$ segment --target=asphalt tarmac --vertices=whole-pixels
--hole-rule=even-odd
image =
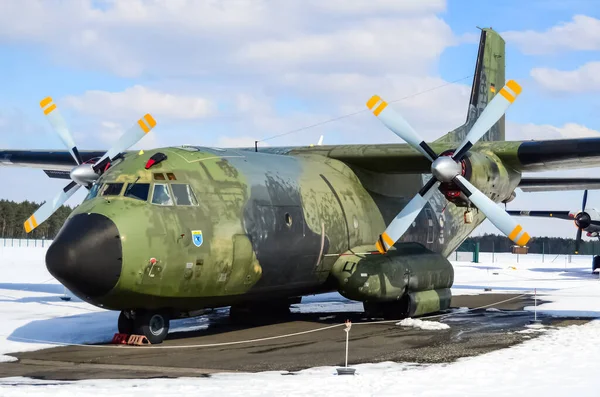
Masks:
[[[461,357],[477,355],[519,343],[537,335],[520,333],[533,317],[533,313],[522,311],[524,306],[534,305],[531,297],[523,297],[499,304],[494,303],[519,296],[510,294],[483,294],[453,297],[452,310],[437,316],[422,318],[449,324],[449,329],[430,331],[396,325],[395,322],[376,323],[357,312],[329,313],[297,313],[275,320],[244,326],[231,324],[225,309],[208,316],[206,329],[171,334],[163,344],[146,347],[106,345],[58,347],[31,352],[10,354],[20,361],[0,364],[0,377],[21,376],[53,380],[72,380],[108,378],[138,378],[211,376],[214,372],[230,372],[287,371],[291,374],[302,369],[319,366],[344,366],[345,334],[343,325],[319,331],[270,340],[206,347],[197,346],[272,337],[308,331],[343,323],[348,318],[353,324],[350,332],[349,364],[389,361],[419,363],[451,362]],[[543,318],[544,323],[558,326],[580,320]],[[464,310],[488,305],[493,309]]]

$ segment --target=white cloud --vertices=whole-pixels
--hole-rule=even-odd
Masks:
[[[521,124],[510,122],[506,122],[506,140],[549,140],[562,139],[585,138],[591,137],[600,138],[600,132],[576,123],[566,123],[561,127],[549,125],[541,125],[529,123],[527,124]]]
[[[373,66],[402,67],[398,62],[424,67],[423,63],[436,58],[445,47],[454,43],[455,39],[448,25],[433,14],[446,7],[443,0],[419,2],[397,2],[389,0],[346,2],[307,2],[303,0],[273,1],[212,1],[156,0],[104,1],[99,8],[90,0],[49,4],[40,0],[23,0],[4,4],[0,19],[0,41],[18,41],[43,45],[59,64],[105,70],[128,77],[152,74],[179,76],[205,75],[224,68],[246,71],[251,65],[254,73],[268,73],[275,66],[311,66],[321,69],[347,67],[348,60]],[[341,8],[345,9],[346,18],[339,18]]]
[[[600,62],[589,62],[575,70],[567,71],[545,68],[533,68],[530,73],[534,80],[544,89],[555,92],[571,93],[600,92]]]
[[[438,58],[444,49],[458,42],[448,25],[442,20],[434,16],[426,16],[417,18],[384,18],[366,19],[356,26],[315,34],[300,33],[285,39],[270,39],[251,43],[241,48],[235,57],[241,62],[259,64],[263,70],[289,72],[293,70],[301,70],[347,72],[358,71],[375,74],[387,71],[396,72],[411,71],[417,73],[427,72],[427,67]]]
[[[252,137],[248,136],[231,137],[225,136],[221,136],[217,141],[218,147],[230,148],[239,147],[254,147],[256,139]],[[261,143],[260,147],[270,146],[265,143]]]
[[[550,54],[568,51],[596,51],[600,50],[600,19],[595,18],[583,15],[575,15],[571,22],[563,22],[552,27],[543,32],[530,30],[524,31],[509,31],[501,33],[505,39],[508,45],[516,45],[524,54]]]
[[[351,1],[343,0],[330,0],[326,1],[316,0],[309,0],[310,5],[324,11],[346,14],[359,14],[363,15],[371,13],[392,12],[414,13],[419,14],[424,13],[441,12],[446,10],[446,2],[442,0],[399,1],[395,0],[355,0]]]
[[[11,108],[0,109],[0,149],[9,147],[27,149],[32,147],[31,142],[34,142],[35,147],[39,147],[39,137],[50,137],[55,142],[62,144],[60,140],[51,130],[49,124],[42,125],[32,121],[21,109]]]
[[[122,76],[143,78],[144,83],[119,92],[90,91],[63,99],[67,105],[86,116],[94,116],[93,129],[74,120],[74,128],[85,133],[83,139],[94,140],[92,129],[104,137],[99,142],[107,142],[115,133],[97,123],[106,122],[125,127],[147,112],[153,113],[161,127],[161,136],[174,124],[165,120],[178,120],[180,125],[197,120],[196,131],[214,131],[198,138],[204,142],[218,140],[213,135],[221,134],[234,138],[248,136],[258,139],[283,133],[338,116],[348,109],[365,109],[364,103],[373,92],[395,99],[437,86],[444,80],[429,75],[438,69],[439,58],[444,49],[464,41],[464,37],[456,37],[446,22],[435,14],[445,10],[445,0],[412,2],[384,0],[347,2],[343,1],[289,0],[285,2],[262,0],[221,2],[217,1],[153,0],[59,2],[51,6],[40,0],[9,2],[0,16],[0,41],[31,43],[49,53],[57,64],[100,71]],[[397,106],[415,116],[411,121],[426,136],[436,138],[464,121],[467,103],[464,85],[457,92],[429,93]],[[365,114],[280,138],[270,144],[299,144],[316,142],[322,133],[330,141],[368,142],[372,139],[398,140],[393,134]],[[187,142],[183,128],[168,136],[170,140]]]
[[[64,99],[67,105],[86,115],[127,119],[139,118],[148,113],[152,114],[159,123],[160,118],[173,119],[195,119],[208,117],[216,111],[215,105],[206,98],[176,95],[151,89],[143,86],[137,85],[120,92],[111,92],[94,90],[85,92],[82,96],[69,96]]]

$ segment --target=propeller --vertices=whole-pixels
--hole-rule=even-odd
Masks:
[[[579,254],[580,242],[581,244],[582,231],[587,228],[595,222],[591,218],[589,214],[585,212],[585,208],[587,203],[588,190],[585,190],[583,195],[582,206],[581,212],[577,213],[574,218],[575,225],[578,228],[576,236],[575,247],[575,254]]]
[[[597,237],[600,229],[600,220],[598,220],[599,215],[597,211],[593,209],[586,211],[587,200],[588,196],[588,190],[585,190],[583,196],[581,210],[575,211],[521,211],[517,210],[505,211],[512,216],[527,216],[568,220],[573,220],[578,230],[577,231],[575,242],[575,254],[579,253],[581,242],[582,234],[585,230],[589,237]]]
[[[429,199],[441,183],[454,183],[469,199],[495,226],[517,244],[523,246],[529,241],[530,236],[514,219],[462,176],[462,159],[471,148],[503,115],[521,92],[521,88],[514,80],[510,80],[487,105],[453,155],[438,155],[433,150],[399,113],[390,108],[386,102],[376,95],[367,100],[367,106],[382,123],[432,162],[431,169],[432,177],[393,220],[379,237],[376,246],[379,252],[383,254],[401,238],[416,218]]]
[[[75,193],[83,186],[89,189],[94,182],[108,169],[117,156],[135,144],[156,126],[156,122],[151,115],[147,114],[125,132],[119,139],[103,156],[93,163],[89,162],[84,163],[65,121],[51,97],[46,97],[40,103],[43,112],[51,125],[71,154],[77,164],[70,172],[71,182],[66,186],[50,201],[48,201],[38,208],[24,223],[24,228],[28,234],[45,221]]]

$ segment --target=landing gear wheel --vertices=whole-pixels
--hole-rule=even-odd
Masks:
[[[593,257],[593,261],[592,272],[593,272],[598,268],[600,268],[600,256],[595,256]]]
[[[403,319],[408,317],[410,304],[408,296],[404,295],[400,300],[383,302],[363,302],[364,313],[367,317],[374,318],[382,318],[389,320]]]
[[[118,319],[118,329],[119,333],[123,334],[127,334],[129,335],[133,333],[135,325],[134,320],[126,315],[124,311],[122,311],[119,316]]]
[[[149,340],[151,344],[160,344],[166,338],[169,328],[169,317],[163,312],[155,312],[150,311],[146,312],[142,312],[136,313],[134,334],[143,335]]]

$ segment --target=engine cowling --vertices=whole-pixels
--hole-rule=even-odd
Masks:
[[[412,316],[435,312],[446,309],[450,306],[451,296],[450,288],[454,279],[454,271],[450,262],[440,254],[435,253],[416,243],[397,243],[394,250],[390,250],[385,255],[375,254],[363,255],[359,252],[370,252],[374,248],[369,246],[356,248],[340,256],[333,266],[332,274],[337,281],[339,293],[346,298],[364,302],[365,307],[390,303],[401,307],[399,315]]]
[[[519,174],[511,169],[506,167],[499,157],[492,152],[484,151],[470,151],[463,159],[461,163],[462,175],[466,179],[482,192],[496,202],[508,202],[514,199],[514,190],[518,185],[520,178]],[[454,183],[441,183],[440,188],[448,200],[458,206],[463,207],[467,206],[469,200]],[[449,151],[442,154],[445,155],[451,155],[454,151]]]

